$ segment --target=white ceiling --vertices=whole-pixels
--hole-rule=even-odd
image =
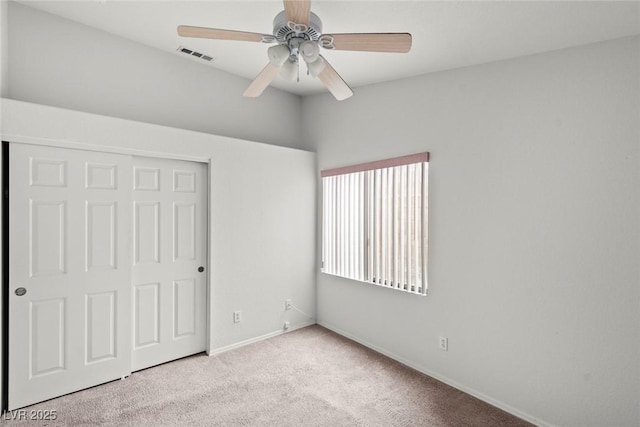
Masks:
[[[407,54],[336,51],[323,51],[324,55],[350,86],[354,87],[438,71],[494,61],[627,36],[640,33],[640,1],[634,1],[428,1],[368,0],[342,1],[315,0],[311,8],[323,21],[323,33],[358,32],[410,32],[413,36],[413,49]],[[284,8],[280,0],[191,1],[53,0],[42,1],[22,0],[21,3],[178,55],[186,60],[194,61],[253,80],[267,62],[267,45],[259,43],[180,38],[175,29],[179,24],[238,30],[271,34],[273,17]],[[278,78],[271,85],[290,92],[303,95],[323,91],[321,83],[305,75],[306,69],[302,65],[300,82],[291,82]],[[215,60],[210,63],[176,52],[179,45],[210,55]]]

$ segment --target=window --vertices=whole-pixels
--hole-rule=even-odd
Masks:
[[[428,166],[429,152],[412,155],[347,167],[322,171],[323,205],[323,272],[422,295],[427,295],[427,214]]]

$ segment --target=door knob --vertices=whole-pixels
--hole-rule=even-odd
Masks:
[[[203,266],[201,266],[198,268],[198,272],[203,272],[205,270]]]
[[[24,287],[20,287],[15,290],[15,294],[18,296],[22,296],[26,294],[27,292],[27,291]]]

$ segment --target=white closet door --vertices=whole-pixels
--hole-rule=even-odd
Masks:
[[[31,145],[10,144],[10,181],[9,328],[9,409],[14,409],[125,376],[130,373],[131,359],[131,249],[131,157]]]
[[[207,169],[205,164],[182,161],[133,157],[133,198],[134,202],[133,237],[133,344],[132,367],[134,371],[206,350],[206,317],[207,213]]]

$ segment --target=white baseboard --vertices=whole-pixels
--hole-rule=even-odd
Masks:
[[[316,324],[315,320],[310,320],[304,322],[298,323],[292,326],[287,330],[280,330],[276,331],[256,337],[235,343],[222,347],[214,349],[210,349],[207,353],[209,356],[213,356],[238,348],[254,343],[268,339],[277,336],[299,329]]]
[[[325,322],[318,322],[319,325],[347,338],[352,340],[401,363],[411,368],[479,399],[489,404],[537,426],[542,427],[554,427],[552,425],[499,401],[492,398],[472,388],[470,388],[448,378],[417,365],[413,362],[397,355],[383,348],[379,347],[352,335],[352,334]]]

